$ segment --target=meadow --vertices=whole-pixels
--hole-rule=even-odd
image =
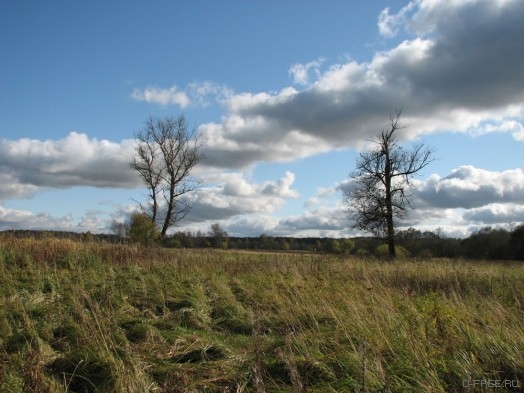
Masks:
[[[459,392],[524,391],[524,265],[520,263],[432,259],[407,259],[393,262],[309,253],[274,253],[214,250],[143,248],[125,245],[52,239],[16,239],[7,236],[0,239],[0,392],[260,392]]]

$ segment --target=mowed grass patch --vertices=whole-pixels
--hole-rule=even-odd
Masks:
[[[513,386],[524,384],[524,267],[520,264],[436,260],[391,262],[313,254],[254,253],[217,250],[171,250],[49,239],[0,239],[0,391],[19,392],[372,392],[445,392],[476,391],[462,387],[465,380],[509,380]]]

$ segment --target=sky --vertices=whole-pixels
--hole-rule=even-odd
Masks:
[[[183,115],[204,140],[205,159],[194,172],[204,180],[203,187],[189,195],[194,208],[172,231],[206,231],[217,221],[231,236],[292,236],[347,237],[363,235],[351,228],[342,202],[344,191],[350,189],[356,158],[388,124],[391,113],[401,108],[404,127],[397,136],[405,148],[420,142],[435,150],[435,160],[415,177],[411,191],[413,211],[397,227],[436,231],[451,237],[465,237],[485,226],[511,228],[524,220],[524,2],[520,0],[391,0],[183,1],[73,1],[5,0],[0,3],[0,229],[41,229],[99,233],[110,232],[111,222],[129,216],[146,197],[146,189],[128,164],[134,153],[134,137],[149,116],[166,117]]]

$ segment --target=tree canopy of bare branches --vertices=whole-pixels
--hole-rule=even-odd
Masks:
[[[161,236],[165,236],[168,229],[187,215],[191,207],[186,194],[198,188],[202,181],[193,175],[192,171],[204,157],[201,151],[202,141],[195,129],[188,129],[185,117],[182,115],[176,118],[170,117],[163,119],[150,116],[144,123],[144,128],[135,135],[136,149],[130,166],[140,174],[148,190],[148,204],[139,203],[141,210],[159,227]]]
[[[409,190],[411,186],[410,180],[420,171],[433,161],[434,153],[432,149],[426,147],[422,144],[415,144],[408,150],[401,146],[396,138],[398,131],[404,127],[400,124],[401,110],[397,110],[394,114],[390,114],[390,124],[374,139],[375,147],[371,150],[360,154],[357,160],[355,169],[350,176],[354,180],[353,187],[345,193],[344,200],[352,228],[367,231],[380,236],[386,236],[388,243],[388,252],[391,259],[396,258],[395,245],[395,219],[406,219],[407,209],[411,208]]]

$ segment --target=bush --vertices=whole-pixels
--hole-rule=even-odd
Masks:
[[[160,235],[155,223],[151,220],[149,216],[144,213],[136,213],[131,216],[129,235],[130,238],[133,243],[139,243],[145,246],[149,246],[155,243],[159,239]]]
[[[355,244],[353,240],[349,239],[329,239],[326,245],[326,252],[336,254],[351,254],[355,248]]]
[[[389,255],[388,244],[382,244],[378,246],[377,246],[375,250],[375,255],[380,258],[385,258],[389,257]],[[401,246],[397,245],[395,248],[397,258],[398,257],[403,258],[410,257],[411,253],[405,248]]]

